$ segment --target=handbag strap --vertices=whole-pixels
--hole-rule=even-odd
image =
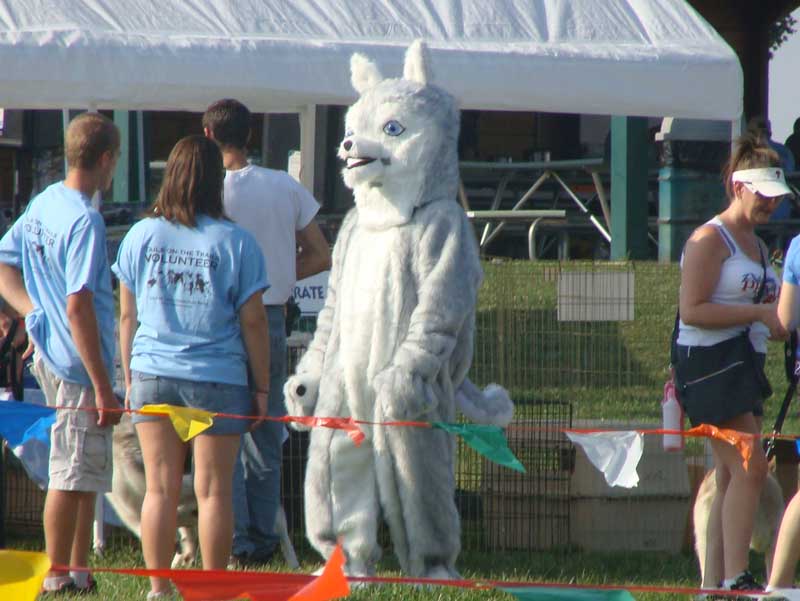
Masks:
[[[759,304],[763,298],[766,289],[767,269],[766,260],[761,241],[757,239],[761,264],[763,272],[759,287],[754,298],[754,304]]]

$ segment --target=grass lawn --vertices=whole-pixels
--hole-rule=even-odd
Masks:
[[[499,382],[511,390],[520,420],[534,416],[533,400],[569,402],[574,418],[660,424],[660,399],[667,374],[669,342],[677,302],[678,266],[649,263],[603,263],[507,262],[499,264],[485,263],[486,279],[480,293],[476,323],[475,358],[470,376],[477,383]],[[465,578],[487,580],[693,587],[699,583],[699,572],[693,555],[646,552],[602,553],[560,549],[549,552],[463,552],[457,565]],[[632,273],[630,296],[634,304],[632,321],[564,321],[558,319],[558,275],[566,271],[583,271],[589,274],[619,271]],[[512,598],[498,591],[471,591],[441,587],[428,589],[394,585],[364,587],[350,596],[360,600],[417,599],[427,601],[443,599],[483,600]],[[126,601],[143,600],[149,585],[146,578],[100,573],[97,577],[102,591],[93,598]],[[765,432],[770,430],[786,387],[783,371],[782,343],[770,343],[767,367],[775,392],[766,405]],[[116,541],[103,558],[97,558],[97,567],[144,567],[138,543]],[[469,478],[462,476],[462,489],[478,491],[484,463],[471,455],[458,467],[461,472],[469,471]],[[389,548],[379,569],[382,576],[399,575]],[[800,434],[800,421],[795,407],[784,426],[784,433]],[[306,551],[301,551],[305,574],[319,567],[319,559]],[[42,549],[41,540],[11,540],[10,548]],[[668,599],[676,595],[633,592],[636,600]],[[763,560],[754,556],[751,561],[758,578],[763,579]],[[701,444],[692,439],[687,443],[688,454],[701,454]],[[265,569],[279,571],[286,568],[278,559]]]
[[[559,550],[551,552],[462,553],[457,565],[465,579],[536,582],[557,582],[583,584],[612,584],[675,587],[692,587],[697,585],[699,577],[693,556],[646,552],[632,553],[584,553],[567,550]],[[355,600],[393,600],[397,599],[427,601],[446,599],[469,601],[508,600],[513,598],[498,590],[474,591],[448,587],[432,587],[428,589],[405,585],[377,585],[356,590],[348,597]],[[149,589],[147,578],[99,572],[96,576],[99,586],[98,594],[59,598],[80,600],[105,599],[119,601],[142,601]],[[104,567],[145,567],[137,544],[118,541],[107,551],[105,557],[94,559],[94,565]],[[399,576],[390,548],[380,566],[380,576]],[[316,557],[309,553],[301,555],[302,573],[309,573],[321,565]],[[675,594],[634,592],[636,600],[650,601],[675,598]],[[28,540],[24,541],[12,541],[11,548],[40,549],[41,541]],[[282,559],[277,559],[264,567],[264,571],[286,571]],[[763,563],[759,557],[753,556],[752,564],[763,575]]]
[[[504,261],[484,263],[485,279],[480,291],[476,324],[476,348],[471,377],[481,385],[494,380],[509,388],[520,412],[524,416],[526,400],[538,399],[567,401],[572,404],[574,418],[581,419],[629,420],[644,423],[660,423],[662,389],[668,374],[670,338],[674,324],[680,275],[678,265],[649,262],[601,262]],[[584,277],[587,290],[601,290],[606,285],[620,285],[618,280],[604,285],[604,274],[630,274],[629,289],[617,291],[620,298],[631,298],[634,319],[618,321],[564,321],[559,318],[559,285],[564,275],[576,272]],[[784,372],[782,342],[769,342],[766,370],[775,392],[765,405],[764,430],[770,432],[788,384]],[[800,435],[800,422],[795,404],[783,428],[784,433]]]

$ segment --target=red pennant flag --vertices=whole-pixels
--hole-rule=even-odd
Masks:
[[[345,560],[341,548],[337,547],[327,563],[322,574],[318,577],[301,574],[269,573],[259,572],[239,572],[219,570],[197,570],[96,568],[95,571],[142,576],[154,576],[171,579],[185,601],[215,601],[241,599],[247,599],[251,601],[326,601],[347,596],[349,592],[349,586],[342,570]]]

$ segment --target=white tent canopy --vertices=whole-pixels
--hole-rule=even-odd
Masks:
[[[203,111],[210,102],[221,97],[237,97],[255,111],[296,110],[315,104],[349,104],[356,98],[349,82],[349,56],[357,50],[375,58],[386,76],[400,75],[404,48],[415,38],[425,39],[430,46],[435,80],[458,97],[463,108],[563,112],[736,120],[742,111],[742,71],[733,50],[684,0],[75,0],[0,0],[0,106],[19,108],[173,109]]]

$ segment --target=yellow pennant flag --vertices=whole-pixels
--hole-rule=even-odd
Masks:
[[[35,601],[40,592],[45,577],[50,568],[50,562],[45,553],[9,550],[0,550],[0,599],[5,599],[19,601]]]
[[[143,414],[149,414],[166,415],[170,420],[176,432],[183,442],[187,442],[207,429],[213,424],[214,413],[192,408],[174,406],[166,404],[156,404],[152,405],[145,405],[139,412]]]

